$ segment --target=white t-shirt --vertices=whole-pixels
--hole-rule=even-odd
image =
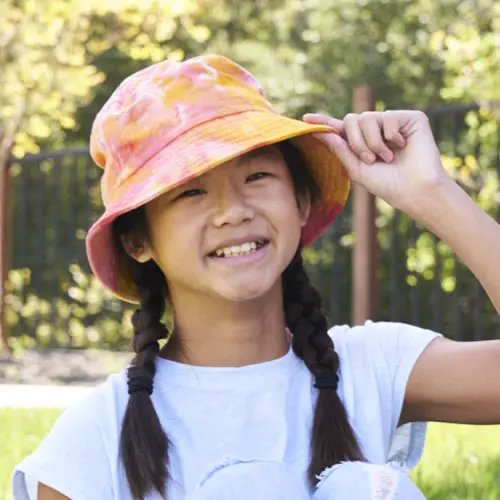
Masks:
[[[290,350],[285,356],[272,361],[241,367],[198,367],[158,358],[152,401],[171,444],[170,453],[171,475],[167,491],[169,500],[189,499],[212,473],[226,464],[256,460],[284,464],[292,477],[307,485],[306,472],[310,458],[309,444],[314,410],[318,392],[313,386],[314,380],[303,362]],[[437,333],[400,323],[368,323],[358,327],[338,326],[330,330],[341,361],[339,392],[366,459],[373,464],[395,463],[404,468],[412,468],[420,459],[425,435],[425,423],[414,423],[397,428],[409,375],[418,357]],[[121,425],[128,398],[126,371],[122,370],[97,387],[86,397],[65,411],[35,452],[26,458],[15,468],[12,478],[14,500],[36,499],[36,485],[39,480],[74,500],[131,500],[118,448]],[[148,500],[160,497],[152,494]]]

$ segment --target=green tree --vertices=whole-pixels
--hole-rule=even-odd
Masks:
[[[38,151],[40,144],[62,145],[66,131],[76,128],[75,115],[76,110],[88,104],[94,97],[90,91],[104,82],[105,76],[93,63],[96,57],[112,47],[123,50],[134,59],[160,60],[167,54],[159,48],[158,43],[168,38],[177,19],[188,16],[193,4],[192,0],[180,0],[176,2],[96,0],[58,0],[46,2],[42,6],[35,0],[4,0],[0,5],[0,90],[0,121],[5,132],[0,152],[4,158],[11,151],[17,156]],[[143,28],[148,28],[150,35],[143,34]]]

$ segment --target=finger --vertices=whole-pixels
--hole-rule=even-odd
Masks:
[[[359,115],[349,114],[344,119],[345,134],[347,142],[351,150],[365,163],[371,164],[376,160],[376,156],[370,149],[367,144],[363,133],[362,133],[359,121]]]
[[[322,114],[318,113],[308,113],[303,115],[303,119],[305,122],[313,124],[326,125],[330,126],[335,129],[341,136],[344,132],[344,125],[342,120],[336,119],[327,115]]]
[[[382,133],[382,113],[368,112],[359,115],[359,123],[361,131],[368,146],[371,152],[374,153],[388,163],[394,160],[394,154],[385,142]]]
[[[400,126],[399,121],[397,117],[394,113],[388,112],[382,113],[382,119],[383,135],[385,140],[393,144],[402,149],[406,146],[406,141],[403,136],[400,132]]]
[[[355,153],[350,148],[346,141],[339,135],[332,133],[315,133],[312,135],[322,141],[329,149],[335,153],[346,169],[350,177],[354,181],[358,180],[360,167],[359,159]]]

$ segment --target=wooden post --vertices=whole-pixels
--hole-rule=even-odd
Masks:
[[[352,325],[361,325],[368,319],[374,318],[378,307],[378,294],[377,271],[378,251],[377,234],[375,222],[376,213],[374,196],[363,188],[353,184],[353,217],[354,247],[352,265]],[[371,111],[375,109],[373,93],[370,86],[360,86],[355,88],[353,99],[353,109],[356,114],[366,111]]]
[[[5,354],[9,351],[8,340],[8,334],[5,311],[6,307],[5,299],[6,293],[6,286],[11,263],[10,262],[11,234],[11,215],[12,217],[11,204],[12,182],[9,163],[0,164],[0,352]]]

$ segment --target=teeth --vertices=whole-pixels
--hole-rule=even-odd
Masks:
[[[244,255],[250,253],[263,246],[263,242],[247,242],[241,245],[233,246],[216,250],[215,254],[219,257],[226,257]]]

